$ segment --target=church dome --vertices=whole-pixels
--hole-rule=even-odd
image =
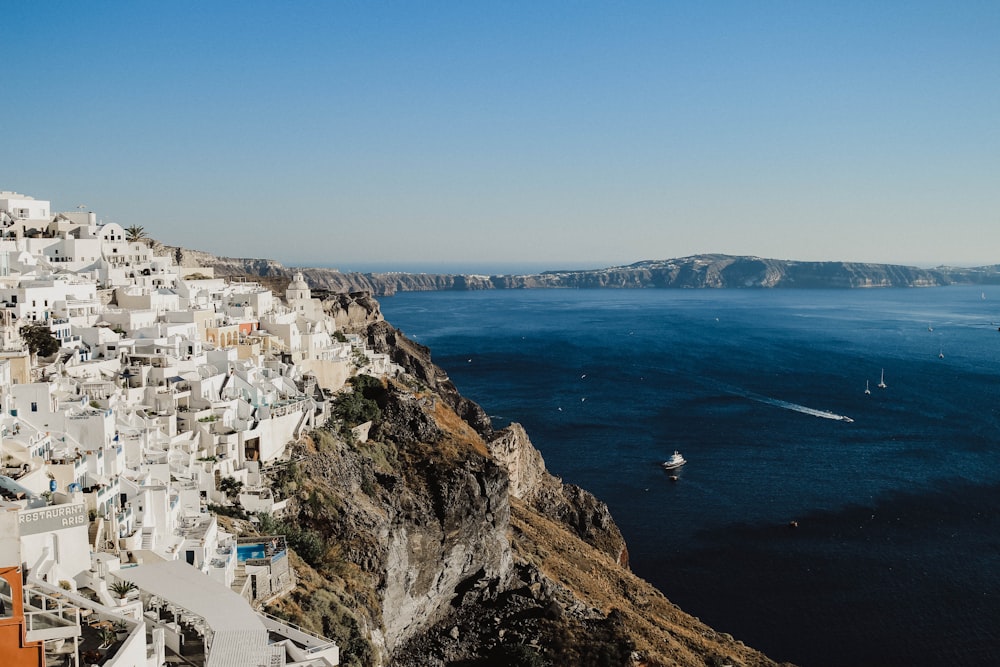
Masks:
[[[293,279],[289,284],[285,293],[288,302],[308,300],[311,298],[311,292],[309,286],[304,280],[301,272],[296,272]]]
[[[287,290],[295,290],[299,291],[304,290],[308,290],[310,289],[308,285],[304,280],[303,276],[301,272],[297,272],[294,276],[293,280],[289,284]]]

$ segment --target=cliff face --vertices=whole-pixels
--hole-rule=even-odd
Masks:
[[[941,267],[932,269],[886,264],[835,262],[807,262],[724,255],[699,255],[678,259],[645,261],[626,266],[574,271],[554,271],[530,275],[477,275],[378,273],[343,273],[333,269],[313,268],[300,269],[309,283],[316,289],[334,292],[366,292],[379,296],[411,291],[556,288],[596,289],[601,288],[831,288],[923,287],[953,284],[1000,284],[1000,265],[974,268]],[[270,260],[226,258],[174,248],[183,265],[212,267],[218,276],[247,275],[287,282],[293,271]]]
[[[481,451],[482,445],[470,436],[465,443],[446,434],[435,420],[436,407],[419,405],[422,399],[390,387],[386,403],[387,414],[376,436],[378,444],[349,444],[329,436],[319,436],[315,451],[310,451],[298,466],[307,493],[305,505],[299,507],[299,518],[321,532],[337,553],[326,565],[358,567],[364,575],[357,585],[368,586],[369,605],[367,623],[374,629],[372,641],[380,655],[391,655],[397,646],[446,614],[457,591],[470,586],[500,587],[508,581],[513,563],[506,533],[510,512],[506,475]]]
[[[384,320],[379,305],[367,292],[330,294],[322,300],[324,312],[334,320],[338,331],[352,333],[365,333],[370,325]]]
[[[575,485],[564,484],[547,472],[541,454],[534,448],[521,424],[513,423],[496,434],[488,444],[489,451],[507,473],[510,485],[510,495],[522,502],[524,507],[543,517],[560,524],[576,536],[612,558],[621,566],[628,566],[628,556],[625,542],[606,505],[588,492]]]
[[[306,627],[339,639],[344,665],[374,665],[774,665],[768,658],[680,612],[660,593],[628,571],[625,543],[606,506],[587,492],[551,476],[523,428],[515,423],[495,432],[482,408],[461,396],[442,370],[433,364],[427,349],[407,339],[378,316],[375,302],[361,295],[324,303],[332,310],[368,309],[368,316],[351,315],[351,322],[366,322],[369,342],[408,369],[405,375],[384,384],[356,381],[353,393],[340,399],[366,405],[373,422],[367,442],[358,442],[338,425],[319,430],[295,448],[294,462],[271,474],[282,494],[292,496],[291,519],[284,526],[307,558],[296,593],[276,603],[271,610]]]

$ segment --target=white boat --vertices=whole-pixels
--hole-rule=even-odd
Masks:
[[[686,461],[680,453],[675,450],[672,456],[666,461],[662,463],[662,467],[666,470],[671,470],[676,469],[684,465]]]
[[[878,385],[877,384],[878,388],[883,389],[887,388],[887,386],[884,381],[884,369],[882,369],[882,371],[880,381]]]
[[[871,393],[868,380],[866,380],[866,388],[864,392],[866,395],[870,395]]]

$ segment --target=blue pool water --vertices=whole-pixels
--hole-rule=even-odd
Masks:
[[[238,562],[244,562],[249,559],[258,559],[266,557],[265,546],[261,544],[245,544],[237,546],[237,558]]]

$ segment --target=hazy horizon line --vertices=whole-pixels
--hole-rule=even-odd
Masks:
[[[656,259],[641,259],[623,263],[608,263],[593,261],[551,262],[529,261],[367,261],[306,263],[281,260],[282,265],[291,268],[305,268],[331,269],[346,273],[393,273],[461,275],[531,275],[546,272],[564,272],[589,271],[628,266],[643,262],[667,261],[689,257],[720,255],[735,257],[758,257],[775,261],[794,262],[839,263],[904,266],[928,270],[939,268],[958,268],[969,269],[997,265],[997,261],[977,263],[880,262],[848,260],[807,260],[788,258],[765,257],[751,254],[744,255],[721,253],[704,253]]]

